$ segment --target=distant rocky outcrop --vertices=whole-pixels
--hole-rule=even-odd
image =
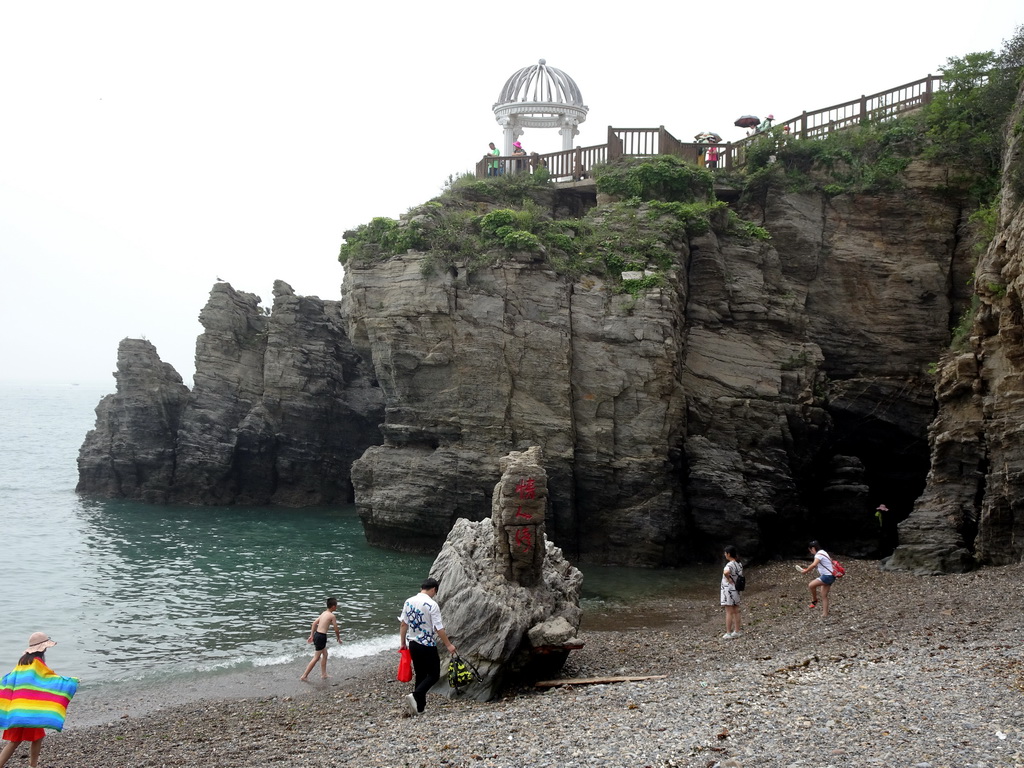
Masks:
[[[541,449],[533,447],[523,452],[513,452],[500,460],[501,477],[493,491],[490,519],[473,523],[464,519],[455,523],[429,573],[441,583],[438,596],[448,633],[454,638],[460,653],[481,675],[464,693],[479,700],[491,700],[509,682],[529,667],[539,652],[545,672],[559,668],[576,640],[581,616],[579,600],[583,577],[545,537],[545,522],[549,488]],[[446,679],[438,683],[438,692],[450,693]]]
[[[352,501],[350,467],[366,447],[382,440],[378,427],[383,418],[383,397],[371,372],[347,342],[341,324],[338,303],[296,295],[285,282],[275,282],[273,312],[265,313],[257,296],[235,290],[227,283],[216,283],[199,318],[205,329],[197,342],[195,387],[189,392],[176,372],[159,359],[151,343],[125,339],[118,350],[117,393],[104,398],[97,409],[97,427],[87,435],[79,456],[79,492],[96,495],[150,501],[213,504],[249,503],[300,506]]]
[[[115,376],[118,393],[104,397],[96,408],[96,428],[89,433],[80,451],[78,490],[109,498],[128,498],[148,502],[166,502],[173,483],[176,460],[176,438],[182,414],[190,392],[171,365],[161,361],[154,346],[146,340],[124,339],[119,346]]]

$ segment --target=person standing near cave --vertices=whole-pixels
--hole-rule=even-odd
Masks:
[[[726,632],[721,639],[735,639],[740,637],[741,618],[740,613],[740,596],[736,584],[737,578],[741,576],[743,571],[742,565],[737,558],[737,550],[735,546],[729,545],[724,548],[724,554],[726,561],[721,581],[720,594],[720,603],[725,609],[725,616]]]
[[[409,649],[415,674],[415,687],[413,692],[405,696],[404,704],[409,715],[421,714],[425,711],[427,691],[440,679],[440,658],[438,650],[438,641],[443,642],[449,653],[453,656],[457,654],[457,649],[448,637],[443,625],[440,609],[435,599],[440,583],[431,577],[422,582],[420,592],[406,600],[399,618],[400,624],[400,649]]]
[[[800,569],[804,574],[817,567],[819,576],[808,585],[811,596],[811,601],[809,608],[813,609],[817,607],[819,602],[818,591],[820,587],[821,594],[820,602],[822,611],[822,618],[827,617],[829,613],[829,593],[831,585],[835,582],[834,568],[829,554],[821,548],[817,540],[809,542],[808,549],[814,558],[812,563],[806,568]]]

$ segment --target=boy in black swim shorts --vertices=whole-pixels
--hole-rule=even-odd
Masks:
[[[314,655],[299,680],[307,682],[310,673],[319,659],[321,666],[321,678],[327,680],[327,664],[328,652],[326,647],[328,638],[327,632],[333,626],[338,644],[341,645],[340,628],[334,613],[337,609],[337,599],[329,596],[326,600],[326,609],[312,622],[310,634],[306,642],[314,645]]]

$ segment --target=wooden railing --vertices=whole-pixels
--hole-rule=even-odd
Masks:
[[[572,181],[588,178],[594,165],[611,161],[623,156],[641,157],[668,154],[690,162],[698,163],[710,145],[719,148],[718,169],[738,168],[745,163],[745,146],[762,135],[763,130],[738,141],[713,145],[679,141],[662,126],[655,128],[614,128],[609,125],[607,144],[543,154],[534,153],[526,156],[500,156],[486,155],[476,166],[476,177],[536,171],[537,167],[546,167],[553,181]],[[781,135],[798,139],[820,139],[832,132],[846,129],[870,122],[889,120],[925,106],[942,86],[942,77],[929,75],[924,78],[875,94],[810,112],[776,123],[773,127]]]

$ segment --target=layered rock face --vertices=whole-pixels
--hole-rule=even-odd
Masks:
[[[974,287],[978,300],[969,336],[942,359],[936,390],[940,410],[930,429],[931,462],[926,485],[911,514],[900,526],[899,545],[888,565],[924,573],[963,571],[977,564],[1005,564],[1024,560],[1024,453],[1020,434],[1024,420],[1024,141],[1019,130],[1010,130],[1004,159],[1003,186],[996,235],[977,265]],[[1024,90],[1007,125],[1019,126],[1024,119]]]
[[[498,267],[469,273],[463,269],[431,278],[422,276],[423,254],[411,253],[368,269],[348,268],[343,293],[350,338],[363,355],[371,359],[387,401],[383,445],[370,449],[353,467],[353,482],[370,541],[397,546],[417,535],[439,545],[457,518],[481,519],[487,515],[499,457],[510,451],[538,444],[544,452],[551,483],[549,522],[556,538],[585,537],[582,547],[596,551],[618,547],[645,551],[645,561],[662,561],[664,550],[679,538],[679,446],[685,408],[678,373],[682,299],[675,289],[636,301],[607,292],[599,280],[569,283],[526,254]],[[640,522],[634,511],[644,508]]]
[[[718,557],[725,543],[736,543],[743,558],[800,552],[811,537],[854,557],[887,554],[897,543],[896,523],[906,519],[925,486],[929,465],[928,426],[935,417],[932,369],[949,345],[950,328],[965,305],[970,257],[957,236],[963,212],[941,190],[948,184],[941,170],[920,164],[909,169],[906,189],[886,194],[829,196],[778,192],[737,209],[772,234],[769,243],[745,236],[722,213],[707,235],[664,237],[655,208],[637,210],[634,235],[661,247],[658,284],[630,296],[598,277],[557,275],[540,253],[512,253],[488,266],[457,266],[430,272],[431,255],[414,251],[346,269],[340,304],[299,297],[278,283],[272,316],[263,314],[257,298],[218,284],[202,317],[195,389],[186,396],[154,355],[122,345],[117,394],[105,400],[80,456],[81,491],[131,498],[208,503],[325,503],[355,498],[370,542],[395,548],[438,549],[458,519],[486,519],[501,456],[540,446],[550,487],[545,522],[548,537],[574,559],[655,567]],[[907,539],[894,562],[949,570],[972,563],[975,549],[990,561],[1020,557],[1004,544],[1016,535],[1013,441],[1017,275],[1009,254],[1019,247],[1019,228],[1008,227],[986,270],[1003,280],[979,317],[976,350],[942,370],[939,393],[943,409],[933,430],[930,487],[899,534]]]
[[[286,283],[275,283],[273,312],[265,314],[256,295],[236,291],[227,283],[216,283],[199,318],[205,328],[197,343],[195,386],[190,393],[170,366],[159,361],[154,348],[146,342],[123,340],[118,354],[117,393],[104,399],[97,409],[97,427],[87,435],[79,456],[80,493],[152,501],[212,504],[248,503],[299,506],[351,501],[350,466],[367,446],[381,441],[382,397],[371,373],[348,344],[340,323],[338,303],[297,296]]]
[[[161,361],[154,346],[146,340],[124,339],[119,346],[115,376],[118,393],[104,397],[96,408],[96,428],[88,433],[80,452],[78,490],[109,498],[129,498],[149,502],[165,502],[174,479],[176,439],[182,412],[189,397],[189,391],[171,365]]]
[[[809,537],[838,542],[851,555],[872,555],[895,543],[895,522],[905,516],[923,486],[927,463],[926,429],[934,414],[929,368],[948,345],[949,321],[959,300],[952,278],[960,253],[955,235],[961,210],[933,190],[945,180],[923,166],[910,176],[911,191],[866,197],[780,194],[741,212],[773,233],[770,244],[729,233],[724,217],[707,235],[669,244],[675,253],[662,285],[633,296],[617,294],[595,276],[571,279],[554,274],[537,257],[522,253],[494,267],[424,276],[425,255],[414,251],[371,266],[349,265],[342,291],[348,334],[361,355],[371,360],[386,398],[385,442],[367,451],[352,469],[357,499],[370,541],[398,547],[418,536],[439,546],[456,518],[482,519],[499,456],[535,444],[543,448],[553,481],[548,529],[554,541],[577,557],[611,563],[664,565],[717,556],[725,543],[734,542],[747,556],[791,551]],[[873,511],[880,502],[894,510],[882,529]],[[651,218],[641,209],[638,227]],[[858,476],[844,482],[853,465]]]

